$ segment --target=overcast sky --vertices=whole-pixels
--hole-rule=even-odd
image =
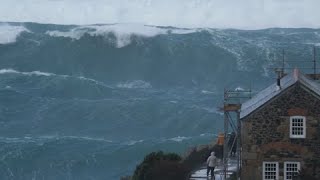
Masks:
[[[106,23],[134,23],[165,26],[188,27],[236,28],[245,29],[256,29],[272,27],[303,27],[320,28],[320,0],[0,0],[0,21],[37,22],[43,23],[66,24],[83,24]]]

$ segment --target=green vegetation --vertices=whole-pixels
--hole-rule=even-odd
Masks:
[[[183,180],[187,179],[192,170],[201,166],[206,162],[206,160],[212,151],[216,152],[217,158],[222,157],[223,147],[219,145],[209,146],[211,145],[202,145],[204,146],[199,146],[191,149],[183,159],[177,154],[173,153],[165,153],[161,151],[151,153],[145,156],[144,160],[137,166],[131,179],[132,180]],[[129,179],[127,176],[122,179]]]
[[[164,180],[162,179],[171,180],[185,179],[189,171],[181,162],[182,158],[178,155],[174,153],[170,153],[166,154],[161,151],[157,152],[153,152],[147,155],[144,159],[142,163],[137,166],[133,176],[131,180]]]

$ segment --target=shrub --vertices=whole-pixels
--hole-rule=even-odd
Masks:
[[[161,151],[157,151],[159,152],[153,152],[147,155],[141,163],[137,166],[133,176],[132,179],[135,180],[164,180],[162,179],[170,180],[174,180],[185,179],[189,170],[189,169],[184,166],[184,165],[180,163],[181,159],[182,158],[178,155],[174,153],[170,153],[166,154]]]

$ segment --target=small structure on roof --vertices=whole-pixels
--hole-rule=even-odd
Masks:
[[[299,71],[297,68],[291,73],[280,78],[278,82],[271,85],[241,105],[240,113],[241,135],[241,179],[246,180],[255,180],[259,179],[264,180],[287,180],[292,179],[302,170],[320,180],[320,168],[319,164],[320,160],[320,84]]]

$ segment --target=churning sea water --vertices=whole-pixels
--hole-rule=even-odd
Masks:
[[[311,47],[320,43],[320,29],[269,29],[252,31],[228,29],[184,29],[180,28],[119,24],[80,26],[50,25],[30,23],[0,23],[0,179],[9,180],[45,179],[50,180],[115,180],[132,173],[135,167],[148,152],[160,150],[176,152],[182,154],[194,145],[210,143],[223,128],[223,114],[218,110],[223,102],[223,91],[225,87],[235,89],[252,87],[255,92],[273,82],[275,77],[269,68],[277,65],[274,60],[280,59],[281,50],[286,49],[287,58],[295,60],[311,60]]]

